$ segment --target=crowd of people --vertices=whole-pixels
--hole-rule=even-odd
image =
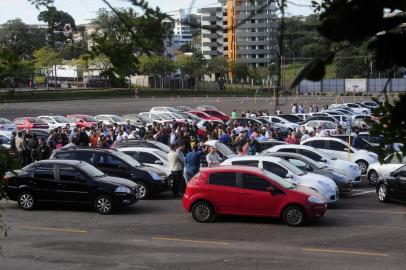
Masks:
[[[263,124],[259,125],[247,121],[246,125],[237,120],[227,123],[209,122],[205,130],[200,130],[196,124],[173,121],[164,125],[153,121],[152,125],[137,127],[128,122],[124,125],[106,125],[101,122],[93,127],[76,127],[72,129],[68,126],[50,131],[47,138],[38,138],[28,132],[14,132],[11,139],[11,151],[19,160],[22,167],[36,161],[48,159],[53,150],[61,148],[68,144],[84,147],[103,148],[109,149],[114,142],[120,142],[132,139],[140,139],[155,140],[169,146],[171,150],[167,156],[174,181],[174,195],[178,196],[184,188],[182,177],[186,178],[186,182],[198,172],[201,166],[218,166],[222,160],[214,147],[208,147],[203,144],[210,140],[217,140],[227,146],[238,155],[254,155],[260,151],[259,142],[273,139],[292,144],[298,144],[309,137],[318,136],[331,136],[329,132],[320,127],[316,130],[310,132],[303,127],[282,134],[279,129],[274,128],[270,125]],[[249,118],[269,114],[267,110],[241,112],[241,117]],[[344,133],[342,127],[338,125],[336,133]],[[236,109],[232,111],[232,119],[237,117]]]

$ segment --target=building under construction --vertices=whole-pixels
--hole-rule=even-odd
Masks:
[[[202,54],[207,60],[217,56],[224,56],[231,61],[235,60],[255,67],[266,66],[275,61],[277,54],[277,43],[276,4],[275,0],[231,0],[223,1],[219,0],[219,7],[204,8],[199,10],[201,16],[202,28]]]

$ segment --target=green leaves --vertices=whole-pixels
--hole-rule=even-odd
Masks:
[[[291,89],[297,86],[301,81],[305,79],[313,81],[317,81],[322,79],[325,75],[326,71],[326,67],[325,66],[330,63],[331,63],[334,57],[334,53],[330,52],[322,56],[314,58],[314,59],[305,65],[292,82],[290,87]]]
[[[399,99],[394,101],[393,103],[387,102],[383,105],[373,111],[373,115],[380,120],[377,122],[369,122],[372,126],[370,131],[370,135],[375,136],[379,136],[383,139],[380,143],[380,148],[379,159],[382,163],[386,155],[387,154],[385,150],[387,145],[391,145],[394,143],[399,143],[404,145],[399,145],[402,152],[406,154],[406,94],[401,94]],[[378,99],[374,101],[379,102]]]

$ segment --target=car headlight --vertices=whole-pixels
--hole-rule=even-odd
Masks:
[[[356,171],[359,171],[360,170],[359,166],[355,165],[350,165],[350,169],[351,168]]]
[[[160,181],[161,179],[161,178],[158,174],[154,172],[148,171],[148,172],[152,178],[152,179],[156,181]]]
[[[308,200],[310,203],[319,204],[324,204],[325,202],[321,197],[315,196],[310,196],[309,195]]]
[[[128,194],[132,192],[131,191],[129,188],[125,187],[117,187],[115,190],[116,193],[124,193]]]

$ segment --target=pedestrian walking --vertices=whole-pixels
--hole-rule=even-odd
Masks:
[[[182,193],[184,192],[185,185],[185,181],[183,177],[183,169],[185,165],[185,160],[182,152],[184,148],[184,145],[181,145],[177,148],[175,144],[171,145],[171,149],[168,154],[168,159],[169,167],[171,171],[172,179],[173,180],[172,191],[174,197],[183,197]]]

